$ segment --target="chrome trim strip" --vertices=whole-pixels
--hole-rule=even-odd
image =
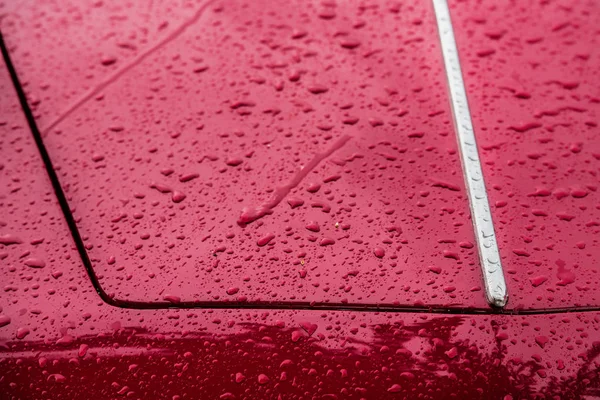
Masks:
[[[468,194],[472,218],[475,232],[485,288],[487,301],[494,307],[504,307],[508,299],[507,290],[496,238],[481,166],[470,114],[459,58],[448,6],[447,0],[433,0],[434,9],[439,33],[449,90],[455,128],[457,136],[465,181]]]

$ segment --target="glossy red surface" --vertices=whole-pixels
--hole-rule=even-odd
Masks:
[[[573,399],[600,397],[600,315],[599,311],[529,315],[496,315],[464,310],[462,314],[432,313],[246,309],[213,310],[207,309],[136,310],[110,306],[101,300],[87,275],[7,73],[2,68],[0,78],[0,222],[0,398],[71,399],[77,398],[254,399],[388,399],[404,398],[511,399],[548,398]],[[46,92],[31,79],[42,71],[28,68],[18,69],[25,76],[32,107],[37,105],[38,121],[54,116],[70,90],[77,93],[76,79],[49,79],[57,85]],[[72,25],[50,18],[43,8],[36,18],[24,18],[17,12],[33,12],[26,2],[0,19],[3,34],[35,35],[41,31],[16,28],[52,22],[58,30]],[[150,12],[177,20],[178,13],[195,7]],[[22,46],[13,44],[12,53],[26,58]],[[57,13],[81,7],[80,3],[56,9]],[[47,94],[32,98],[35,87]],[[48,74],[66,75],[56,69],[47,68]],[[93,42],[96,32],[83,37]],[[54,30],[47,30],[48,35],[61,35]],[[49,38],[39,36],[41,45]],[[3,4],[5,10],[17,4]],[[463,226],[470,226],[465,214]],[[394,7],[390,2],[382,10]],[[277,217],[277,211],[265,218]]]
[[[476,130],[510,297],[509,308],[555,308],[600,305],[600,293],[598,289],[600,249],[600,199],[598,193],[600,165],[600,130],[598,126],[600,113],[600,33],[598,26],[600,3],[596,1],[554,1],[524,2],[502,1],[487,3],[453,2],[452,14],[457,27],[456,32],[474,124]]]
[[[225,1],[189,7],[186,18],[170,25],[154,40],[143,41],[147,27],[158,25],[136,8],[107,3],[97,7],[82,3],[73,8],[25,5],[7,20],[7,40],[30,99],[36,98],[37,121],[103,290],[116,300],[158,303],[220,302],[351,305],[377,305],[486,307],[465,190],[444,86],[443,69],[432,7],[427,1],[398,11],[387,3],[324,5],[319,2],[301,3]],[[125,14],[124,24],[140,27],[135,37],[111,26],[109,62],[95,43],[108,26],[103,17],[80,24],[71,19],[96,11],[110,20]],[[66,18],[70,36],[51,28]],[[44,45],[31,38],[39,35]]]
[[[2,212],[3,243],[0,254],[6,269],[0,278],[4,290],[0,293],[0,392],[4,398],[141,398],[190,399],[351,398],[454,398],[509,399],[559,396],[562,400],[600,394],[600,312],[545,315],[466,315],[293,310],[132,310],[109,306],[99,299],[82,266],[16,98],[7,95],[0,101],[2,169],[3,185],[0,200]],[[13,93],[4,73],[0,82],[2,93]],[[3,232],[17,233],[20,243],[10,244]],[[45,261],[40,269],[25,265],[33,258]]]

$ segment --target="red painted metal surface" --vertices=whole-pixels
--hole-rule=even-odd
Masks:
[[[7,399],[37,398],[66,399],[80,398],[249,399],[289,399],[298,398],[351,399],[442,398],[521,399],[537,397],[571,399],[600,395],[600,312],[545,315],[467,315],[294,310],[134,310],[109,306],[100,300],[86,275],[21,111],[5,73],[1,71],[0,90],[10,95],[1,99],[0,139],[2,186],[0,194],[2,241],[0,257],[5,268],[0,276],[0,394]]]
[[[74,398],[259,399],[322,398],[326,399],[465,398],[500,399],[545,398],[575,399],[600,397],[600,311],[530,315],[445,314],[298,310],[213,310],[201,309],[135,310],[109,306],[101,300],[88,278],[5,69],[0,70],[0,226],[0,398]],[[22,61],[36,57],[32,49],[28,56],[26,36],[41,33],[66,40],[64,29],[74,26],[38,5],[42,13],[27,15],[33,9],[12,3],[1,6],[8,10],[0,21],[3,34],[8,34],[15,59],[22,57],[19,71],[42,126],[73,100],[69,95],[80,96],[81,78],[64,79],[66,65],[41,70],[43,64]],[[68,10],[74,21],[92,21],[84,17],[87,3],[54,8],[58,14]],[[196,8],[151,11],[174,24]],[[73,35],[77,39],[103,46],[110,40],[90,28],[88,36]],[[124,9],[108,18],[123,29],[136,29],[143,24],[117,24],[125,13]],[[61,179],[80,172],[65,166],[60,171]],[[54,86],[46,88],[36,80],[43,76]],[[47,22],[60,30],[41,30]],[[104,25],[99,5],[94,14]],[[86,59],[85,48],[72,47]],[[462,215],[463,228],[470,225],[466,215]],[[93,111],[80,109],[92,121]],[[42,46],[48,38],[43,35],[37,38]],[[21,29],[31,25],[41,24],[34,30]],[[278,210],[262,219],[278,217]],[[147,34],[158,41],[159,32]],[[480,301],[470,296],[467,304]],[[394,8],[391,2],[380,10]],[[60,50],[69,53],[69,45]]]
[[[511,300],[509,308],[554,308],[599,305],[600,251],[600,199],[598,192],[600,165],[600,89],[600,34],[597,21],[600,16],[600,3],[593,1],[561,1],[521,2],[501,1],[484,5],[471,2],[454,2],[452,12],[457,28],[456,33],[484,169]]]
[[[225,1],[188,6],[185,18],[175,18],[161,34],[149,33],[164,26],[139,10],[106,3],[96,7],[83,3],[72,8],[25,5],[8,18],[6,34],[16,67],[38,116],[37,120],[101,286],[115,300],[157,303],[216,302],[311,304],[486,307],[466,198],[444,84],[443,69],[432,8],[428,2],[403,7],[402,11],[383,1],[370,5],[340,4]],[[70,33],[51,31],[59,21]],[[101,49],[95,44],[105,35]]]

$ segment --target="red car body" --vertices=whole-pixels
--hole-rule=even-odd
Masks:
[[[184,1],[177,2],[58,1],[0,3],[4,64],[0,77],[0,264],[0,398],[305,399],[455,398],[459,399],[600,398],[599,198],[600,144],[598,123],[600,58],[599,3],[592,1],[450,1],[450,10],[509,298],[503,309],[488,306],[448,94],[435,12],[430,2],[363,1]]]

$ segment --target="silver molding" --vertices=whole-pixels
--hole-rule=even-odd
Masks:
[[[433,0],[434,9],[437,23],[450,95],[450,99],[456,133],[459,145],[460,155],[469,201],[485,288],[487,301],[494,307],[504,307],[508,300],[508,296],[489,204],[469,108],[455,39],[448,6],[447,0]]]

